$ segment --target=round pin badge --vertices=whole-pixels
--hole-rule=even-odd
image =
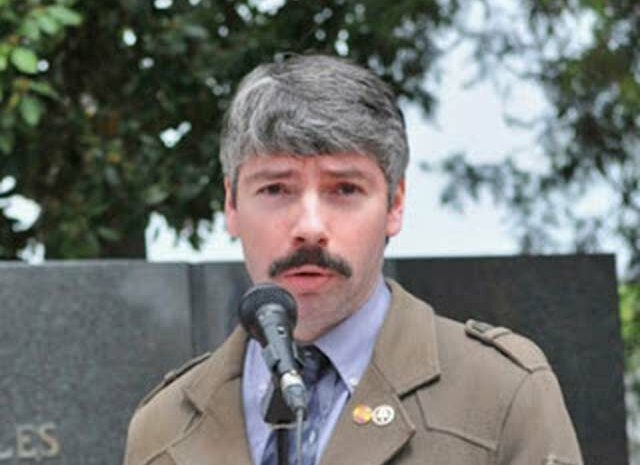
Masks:
[[[354,422],[359,425],[365,425],[371,421],[372,415],[372,409],[366,405],[360,404],[353,409],[352,416]]]
[[[380,426],[385,426],[389,424],[394,420],[395,416],[395,411],[393,407],[389,405],[384,404],[375,408],[372,413],[372,420],[375,425]]]

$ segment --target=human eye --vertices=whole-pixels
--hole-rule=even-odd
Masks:
[[[285,185],[281,183],[272,183],[259,187],[256,194],[269,197],[274,197],[286,194],[287,190]]]
[[[341,182],[336,187],[336,193],[341,196],[348,197],[363,193],[364,191],[360,186],[355,183],[349,182]]]

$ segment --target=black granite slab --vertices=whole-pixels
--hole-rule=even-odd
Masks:
[[[147,264],[142,262],[90,262],[50,264],[35,267],[7,264],[0,267],[0,465],[36,463],[75,465],[116,465],[121,463],[127,424],[132,411],[142,394],[158,382],[161,374],[190,357],[192,352],[189,307],[189,285],[186,265]]]
[[[251,286],[251,282],[243,264],[238,262],[219,262],[192,265],[190,273],[192,296],[192,318],[194,341],[194,349],[196,354],[217,348],[238,324],[237,310],[242,294]]]

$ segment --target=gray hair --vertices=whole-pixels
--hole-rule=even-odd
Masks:
[[[300,156],[310,156],[322,154],[357,153],[373,158],[380,167],[388,183],[390,200],[404,174],[408,163],[408,147],[404,120],[390,87],[370,71],[346,60],[324,55],[294,55],[278,62],[260,65],[247,75],[241,82],[226,114],[221,137],[220,159],[224,173],[232,183],[234,200],[239,168],[244,161],[251,157],[282,153]]]

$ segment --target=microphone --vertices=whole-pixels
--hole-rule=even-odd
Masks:
[[[263,283],[250,288],[241,298],[239,309],[239,317],[243,327],[262,347],[264,360],[279,385],[283,400],[292,412],[299,412],[306,413],[307,396],[306,389],[300,373],[301,365],[297,358],[297,350],[293,340],[293,330],[297,321],[297,305],[292,295],[283,288],[271,283]]]

